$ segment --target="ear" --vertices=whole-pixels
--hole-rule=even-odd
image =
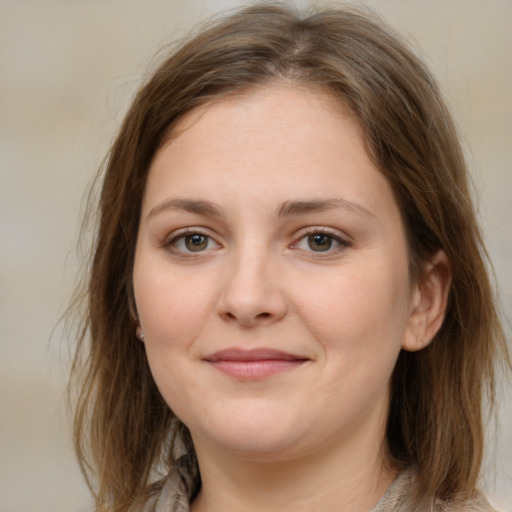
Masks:
[[[408,351],[418,351],[427,346],[433,339],[441,327],[445,316],[451,282],[451,269],[450,262],[445,252],[440,250],[424,266],[423,276],[412,291],[409,322],[403,339],[402,348]]]

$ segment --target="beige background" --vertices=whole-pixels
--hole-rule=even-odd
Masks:
[[[0,0],[0,337],[0,512],[78,512],[88,510],[88,497],[72,453],[67,413],[63,399],[64,382],[69,368],[68,342],[63,336],[60,324],[52,331],[69,298],[78,268],[75,252],[83,193],[108,147],[130,99],[157,48],[183,34],[198,21],[220,9],[240,4],[236,1],[180,0],[154,1]],[[510,0],[378,0],[363,2],[375,7],[395,26],[410,37],[439,76],[468,144],[468,154],[481,200],[481,216],[498,278],[505,316],[512,320],[512,6]],[[501,432],[498,438],[494,478],[491,464],[485,484],[491,497],[504,510],[512,510],[512,392],[506,388],[500,418]]]

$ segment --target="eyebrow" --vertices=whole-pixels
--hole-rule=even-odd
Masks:
[[[361,215],[374,217],[373,213],[361,205],[345,199],[339,198],[329,198],[331,199],[319,200],[310,200],[288,201],[284,202],[278,209],[278,216],[281,217],[291,216],[323,211],[340,208],[351,213]]]
[[[187,199],[182,199],[178,198],[176,199],[168,200],[154,207],[149,213],[147,217],[149,218],[161,212],[171,210],[175,210],[198,214],[198,215],[220,217],[221,215],[221,208],[212,202],[203,200]]]
[[[339,208],[354,214],[374,217],[374,214],[361,205],[345,199],[339,198],[331,198],[322,200],[302,200],[286,201],[280,205],[277,211],[277,217],[280,218],[330,210]],[[211,201],[181,198],[174,198],[159,204],[150,211],[147,217],[149,218],[165,211],[171,210],[175,210],[187,212],[205,216],[222,217],[222,210],[220,206]]]

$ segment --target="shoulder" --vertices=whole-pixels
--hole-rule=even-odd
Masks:
[[[449,501],[440,502],[436,504],[435,512],[497,512],[489,503],[485,497],[480,491],[476,491],[473,497],[469,499],[465,499]]]
[[[173,467],[168,475],[163,479],[156,482],[150,487],[142,500],[133,504],[128,512],[189,512],[189,501],[184,484],[178,471]]]
[[[475,491],[474,495],[469,498],[449,500],[437,500],[432,504],[418,510],[413,501],[414,477],[414,472],[410,469],[402,472],[391,485],[376,505],[370,512],[477,512],[497,512],[489,503],[483,494],[479,491]]]
[[[166,477],[153,484],[149,490],[143,504],[132,508],[130,512],[190,512],[190,502],[197,493],[201,484],[196,461],[188,456],[183,456],[176,460],[176,466],[172,467]]]
[[[176,468],[172,468],[166,478],[155,485],[150,494],[143,507],[132,512],[189,512],[189,500],[184,483],[179,473]]]

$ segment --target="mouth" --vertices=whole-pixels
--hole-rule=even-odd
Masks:
[[[304,356],[272,349],[253,349],[249,350],[236,348],[232,348],[219,351],[207,356],[204,360],[218,370],[231,377],[241,380],[258,380],[270,377],[277,374],[298,368],[310,360]]]

